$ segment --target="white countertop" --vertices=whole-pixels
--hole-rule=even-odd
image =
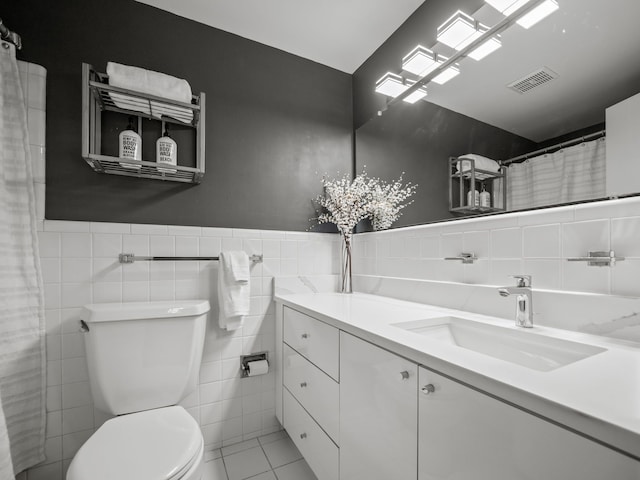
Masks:
[[[600,442],[640,459],[640,348],[631,343],[582,333],[539,326],[529,329],[520,329],[511,322],[499,318],[361,293],[348,294],[330,293],[275,294],[275,300],[439,372],[487,392]],[[446,316],[458,316],[536,335],[540,334],[601,347],[606,351],[550,371],[537,371],[459,347],[446,344],[391,325],[397,323]]]

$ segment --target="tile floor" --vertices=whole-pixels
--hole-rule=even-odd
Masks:
[[[274,433],[211,451],[205,452],[205,462],[202,480],[318,480],[315,476],[292,441],[284,431]]]

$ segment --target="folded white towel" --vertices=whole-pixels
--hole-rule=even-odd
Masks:
[[[250,284],[249,259],[246,253],[241,251],[230,251],[228,252],[222,252],[219,257],[218,288],[219,314],[219,326],[224,329],[229,330],[234,330],[240,327],[244,316],[248,315],[250,311]]]
[[[186,80],[158,72],[147,70],[142,68],[125,65],[113,62],[107,62],[107,73],[109,77],[109,84],[117,87],[129,89],[148,94],[184,103],[190,103],[192,96],[191,88],[189,84]]]
[[[471,160],[473,160],[475,166],[477,179],[484,179],[489,177],[491,175],[476,171],[478,170],[484,170],[490,172],[498,173],[500,170],[500,164],[494,160],[477,154],[466,154],[458,157],[457,167],[457,171],[468,172],[471,168]]]
[[[113,62],[107,62],[107,74],[109,78],[109,85],[184,103],[191,103],[192,93],[189,83],[185,80],[161,73],[131,66],[124,65]],[[110,93],[111,98],[119,108],[142,112],[158,118],[166,116],[176,119],[184,123],[191,123],[193,119],[193,113],[190,109],[153,101],[149,102],[144,100],[116,93]]]

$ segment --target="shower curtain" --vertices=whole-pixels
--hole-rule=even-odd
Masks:
[[[606,147],[605,138],[586,142],[551,153],[532,158],[522,163],[509,165],[507,173],[507,210],[515,210],[597,198],[605,196],[606,182],[606,170],[605,159]]]
[[[17,473],[44,460],[45,408],[45,366],[44,305],[42,281],[38,254],[33,176],[29,149],[26,110],[15,55],[15,46],[6,42],[0,42],[0,402],[7,428],[0,431],[0,436],[8,437],[14,472]],[[6,438],[1,438],[0,443],[6,442]]]
[[[14,477],[14,473],[8,436],[6,427],[6,423],[2,409],[0,409],[0,479],[9,479]]]

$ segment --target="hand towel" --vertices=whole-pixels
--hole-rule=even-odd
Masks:
[[[498,173],[500,169],[500,164],[492,159],[475,154],[466,154],[458,157],[457,167],[457,171],[468,172],[471,168],[471,160],[474,160],[475,168],[477,170],[483,170],[491,172]],[[476,178],[481,180],[489,177],[491,175],[476,171]]]
[[[124,65],[113,62],[107,62],[107,74],[109,78],[109,85],[184,103],[191,104],[192,92],[189,83],[185,80],[161,73],[131,66]],[[154,101],[149,102],[145,100],[117,93],[109,93],[117,107],[124,109],[142,112],[158,118],[165,116],[171,117],[184,123],[191,123],[193,119],[193,112],[189,109]]]
[[[219,257],[218,288],[219,314],[219,326],[224,329],[229,330],[234,330],[240,327],[244,316],[248,315],[250,310],[250,284],[249,259],[246,253],[242,251],[230,251],[228,252],[222,252]]]

